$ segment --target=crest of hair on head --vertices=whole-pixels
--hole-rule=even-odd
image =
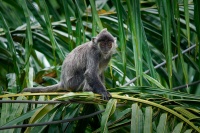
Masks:
[[[104,29],[98,34],[96,38],[97,40],[97,42],[101,42],[102,41],[106,42],[110,41],[114,42],[114,38],[107,30],[107,28]]]

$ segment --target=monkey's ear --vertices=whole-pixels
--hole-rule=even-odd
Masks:
[[[117,39],[118,38],[114,37],[114,45],[116,49],[118,47],[117,43]]]
[[[114,42],[116,43],[117,42],[117,38],[115,36],[114,38]]]
[[[95,43],[96,43],[96,37],[92,37],[92,42]]]

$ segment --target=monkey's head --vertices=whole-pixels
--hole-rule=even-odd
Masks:
[[[92,38],[92,42],[97,45],[98,45],[99,50],[100,48],[101,53],[105,55],[109,54],[109,55],[114,53],[115,50],[117,46],[116,42],[116,38],[111,35],[107,30],[108,29],[103,29],[96,37]]]

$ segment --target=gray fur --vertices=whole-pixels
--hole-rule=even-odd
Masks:
[[[77,47],[70,53],[67,56],[64,61],[62,66],[61,79],[60,83],[57,84],[52,86],[42,87],[32,88],[28,88],[24,89],[24,91],[33,92],[54,92],[62,90],[69,91],[81,91],[79,90],[88,91],[93,91],[94,93],[98,93],[102,95],[104,99],[108,100],[110,96],[111,97],[110,93],[107,91],[104,85],[104,75],[103,73],[109,62],[113,53],[116,51],[117,44],[116,43],[116,38],[115,38],[105,29],[104,29],[94,38],[92,38],[92,41],[88,42]],[[108,41],[112,41],[112,47],[107,54],[103,54],[103,50],[99,46],[99,42],[101,42],[102,41],[106,42]]]

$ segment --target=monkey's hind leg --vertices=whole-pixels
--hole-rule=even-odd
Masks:
[[[85,79],[84,83],[83,92],[93,92],[93,90],[89,85]]]
[[[69,91],[75,92],[80,90],[80,88],[81,90],[84,84],[83,82],[84,78],[82,75],[76,75],[68,79],[66,79],[61,81],[61,87],[64,88],[65,88]]]

